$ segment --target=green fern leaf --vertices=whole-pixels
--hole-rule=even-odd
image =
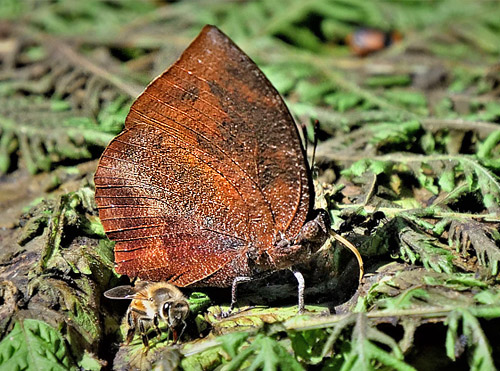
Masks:
[[[27,370],[29,371],[48,370],[60,371],[77,369],[71,358],[65,341],[59,331],[42,321],[31,319],[27,319],[20,322],[16,322],[12,330],[0,343],[0,370]]]
[[[422,262],[427,269],[431,269],[437,272],[441,272],[452,273],[454,270],[453,259],[454,257],[452,253],[439,245],[437,239],[417,232],[408,227],[399,232],[399,238],[401,242],[401,257],[406,260],[414,264],[418,261]]]
[[[371,326],[365,315],[360,313],[356,315],[357,319],[351,337],[351,348],[345,354],[345,362],[341,368],[342,371],[367,370],[374,369],[374,362],[378,362],[394,370],[409,371],[415,369],[402,360],[403,356],[402,353],[394,339]],[[389,352],[376,345],[376,343],[382,344],[388,347],[391,351]]]
[[[250,344],[246,345],[240,341],[245,337],[241,334],[234,339],[234,335],[230,338],[237,341],[228,347],[227,341],[222,342],[225,350],[235,355],[232,360],[223,367],[224,371],[237,370],[247,366],[250,369],[272,371],[280,369],[301,371],[303,368],[287,351],[282,345],[275,340],[263,334],[258,334],[255,338],[251,339]],[[242,344],[241,348],[235,354],[235,346]]]
[[[495,370],[496,368],[492,355],[491,347],[478,319],[472,312],[467,309],[458,309],[449,314],[448,319],[448,328],[446,340],[446,350],[448,357],[454,360],[466,349],[470,353],[469,364],[471,370],[484,371]],[[462,321],[461,333],[460,335],[459,321]]]
[[[102,126],[97,124],[90,118],[73,116],[71,111],[61,110],[52,111],[52,104],[57,103],[50,100],[40,100],[34,101],[29,99],[17,101],[12,111],[5,110],[0,113],[0,170],[6,172],[11,166],[11,159],[14,152],[19,149],[21,158],[28,171],[33,174],[39,171],[48,171],[54,163],[59,163],[65,160],[78,160],[89,159],[93,156],[90,150],[91,146],[104,147],[120,129],[125,117],[124,100],[120,98],[101,112],[98,117],[103,121]]]

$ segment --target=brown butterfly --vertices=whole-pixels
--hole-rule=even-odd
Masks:
[[[152,82],[133,104],[127,117],[124,131],[109,144],[101,158],[95,175],[96,197],[100,217],[108,237],[116,242],[115,253],[117,273],[152,281],[167,281],[178,286],[202,286],[233,287],[233,308],[238,283],[305,262],[324,244],[330,234],[330,221],[327,211],[313,209],[314,193],[311,174],[296,126],[280,95],[250,58],[215,26],[205,26],[199,35],[172,66]],[[299,272],[294,272],[299,280],[299,311],[303,310],[303,279]]]

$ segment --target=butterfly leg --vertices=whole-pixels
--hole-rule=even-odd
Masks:
[[[236,305],[237,300],[236,295],[237,297],[237,286],[242,283],[247,282],[254,280],[258,280],[263,279],[273,274],[271,273],[273,272],[261,272],[261,273],[253,277],[237,277],[233,280],[231,292],[231,302],[230,307],[227,312],[223,312],[220,314],[221,318],[226,318],[230,316]]]
[[[221,318],[225,318],[229,317],[233,310],[236,305],[237,299],[236,300],[237,292],[237,287],[240,283],[247,282],[251,281],[253,279],[250,277],[236,277],[233,281],[231,291],[231,303],[229,308],[228,311],[224,312],[221,313]]]
[[[296,278],[298,282],[298,313],[300,314],[304,313],[305,309],[304,299],[305,281],[303,275],[298,271],[291,269],[292,272]]]

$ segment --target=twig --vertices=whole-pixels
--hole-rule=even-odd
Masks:
[[[77,52],[69,46],[59,41],[51,39],[51,43],[54,45],[57,52],[62,54],[66,58],[70,60],[73,65],[78,65],[92,74],[101,78],[133,98],[137,97],[143,90],[143,87],[129,82],[125,82],[122,76],[115,75],[109,72]]]

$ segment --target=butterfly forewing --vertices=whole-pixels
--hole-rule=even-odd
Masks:
[[[95,177],[96,195],[100,216],[108,236],[116,241],[115,256],[118,272],[153,280],[167,280],[180,286],[194,284],[229,285],[234,277],[251,274],[247,261],[247,250],[263,251],[270,247],[277,235],[293,239],[303,225],[310,207],[310,183],[306,161],[293,120],[279,95],[255,64],[228,38],[215,27],[206,26],[175,64],[151,83],[131,107],[124,132],[112,141],[101,158]]]

